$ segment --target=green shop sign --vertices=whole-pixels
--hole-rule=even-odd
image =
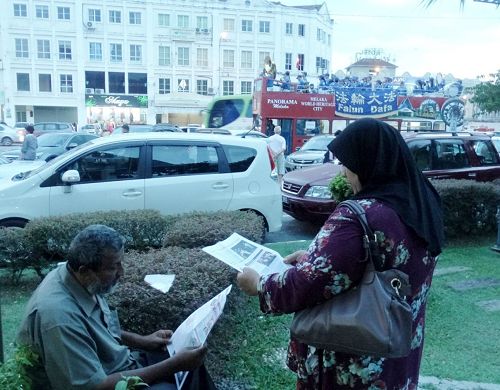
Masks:
[[[148,95],[99,95],[85,94],[85,107],[100,107],[104,106],[111,107],[129,107],[148,108]]]

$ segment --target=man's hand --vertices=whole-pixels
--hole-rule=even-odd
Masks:
[[[159,350],[162,351],[166,350],[167,345],[170,341],[170,339],[173,333],[171,330],[159,330],[151,334],[144,336],[142,341],[143,345],[143,349],[151,351]]]
[[[185,371],[191,371],[197,368],[202,364],[208,350],[206,344],[199,347],[191,349],[183,349],[179,351],[172,357],[168,360],[171,360],[173,364],[174,372]]]
[[[308,252],[304,250],[299,250],[287,256],[283,259],[283,262],[287,264],[294,265]]]
[[[244,291],[247,295],[254,296],[258,294],[257,287],[260,277],[260,275],[254,270],[250,268],[245,267],[242,272],[238,273],[237,277],[237,281],[238,285],[242,291]]]

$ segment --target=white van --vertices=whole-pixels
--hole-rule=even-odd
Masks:
[[[35,218],[82,212],[117,210],[156,209],[165,214],[176,214],[194,211],[251,210],[264,217],[266,228],[271,232],[280,230],[282,218],[281,191],[271,176],[272,162],[265,141],[208,134],[169,133],[134,133],[94,139],[56,158],[39,168],[0,183],[0,226],[23,226],[29,221]]]

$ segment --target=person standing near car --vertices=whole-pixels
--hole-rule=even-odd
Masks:
[[[286,150],[286,142],[285,138],[281,134],[281,126],[274,126],[274,134],[268,140],[268,144],[273,156],[273,160],[274,160],[278,177],[278,183],[281,188],[283,176],[285,172],[285,168],[284,165],[285,161],[284,154]]]
[[[25,127],[27,133],[24,139],[21,150],[21,160],[35,160],[36,156],[36,152],[38,145],[36,136],[34,134],[34,128],[31,124]]]
[[[130,129],[129,131],[129,126],[127,124],[123,124],[122,127],[122,132],[123,134],[128,133],[129,133]]]

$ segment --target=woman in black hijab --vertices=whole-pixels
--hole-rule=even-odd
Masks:
[[[328,389],[368,389],[372,390],[417,389],[420,364],[422,354],[425,322],[425,309],[433,272],[443,241],[442,217],[439,196],[417,168],[405,142],[397,131],[386,123],[372,119],[362,119],[351,124],[329,144],[329,149],[345,168],[345,174],[353,189],[353,198],[364,208],[370,227],[374,231],[384,269],[395,268],[407,274],[411,285],[411,292],[407,297],[413,316],[411,351],[408,356],[401,358],[382,358],[365,355],[361,356],[326,350],[319,352],[316,348],[301,343],[291,337],[287,359],[288,368],[297,373],[297,390]],[[237,277],[241,289],[250,295],[258,295],[261,309],[264,313],[292,313],[321,303],[358,285],[367,264],[359,260],[364,258],[363,232],[359,223],[347,207],[338,207],[327,220],[307,251],[298,251],[286,257],[285,261],[295,266],[282,273],[260,276],[247,267]]]

